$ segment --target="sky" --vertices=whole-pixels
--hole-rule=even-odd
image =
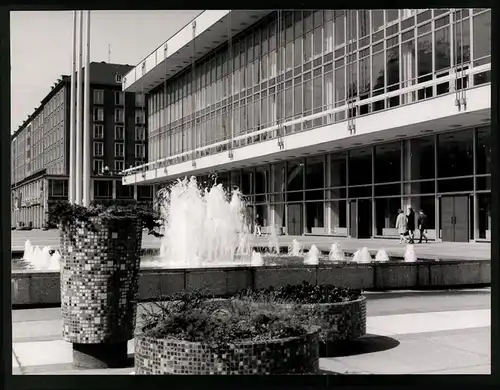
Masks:
[[[17,11],[11,13],[10,19],[11,49],[11,132],[17,130],[27,116],[32,114],[41,101],[50,91],[51,86],[64,74],[71,74],[73,11]],[[91,62],[108,61],[108,49],[111,44],[111,63],[136,65],[158,47],[200,13],[200,11],[186,10],[168,11],[154,10],[149,11],[91,11]]]

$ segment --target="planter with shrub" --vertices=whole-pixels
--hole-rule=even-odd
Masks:
[[[320,330],[320,341],[324,342],[343,341],[348,341],[356,339],[366,334],[366,298],[361,294],[360,290],[338,287],[331,285],[312,285],[307,282],[296,285],[289,285],[277,288],[269,288],[258,290],[245,290],[235,295],[235,302],[251,302],[251,306],[255,308],[263,308],[271,306],[280,311],[294,315],[300,321],[311,326],[318,326]]]
[[[124,367],[127,363],[127,341],[133,338],[137,308],[138,276],[140,265],[140,253],[143,227],[147,227],[152,234],[156,234],[155,216],[149,212],[132,207],[83,207],[65,202],[54,206],[50,222],[58,225],[60,230],[61,272],[61,306],[63,325],[63,340],[73,343],[73,365],[87,368]]]
[[[153,309],[147,310],[141,317],[142,323],[138,328],[135,341],[135,375],[164,375],[173,374],[196,375],[221,375],[314,374],[319,370],[319,341],[317,329],[305,326],[291,317],[273,311],[268,307],[261,310],[255,310],[247,305],[234,305],[232,301],[211,300],[205,299],[195,294],[186,294],[173,298],[170,302],[155,303]]]

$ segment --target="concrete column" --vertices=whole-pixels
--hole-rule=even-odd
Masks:
[[[116,180],[112,180],[112,199],[116,199],[116,192],[117,182]]]
[[[75,121],[75,115],[76,83],[76,56],[77,34],[77,12],[73,10],[73,37],[72,60],[71,81],[70,114],[70,162],[69,166],[68,199],[70,203],[74,203],[75,199],[75,168],[76,159],[75,150],[76,146]]]
[[[83,141],[83,184],[82,202],[84,206],[89,206],[90,202],[90,173],[91,169],[90,164],[91,164],[90,151],[90,123],[91,119],[90,112],[90,75],[89,71],[90,63],[90,11],[87,11],[86,52],[84,87],[84,112],[83,116],[84,120]]]
[[[134,185],[134,198],[137,202],[138,196],[137,186],[135,183]]]
[[[92,202],[94,199],[94,185],[95,181],[96,180],[92,179],[90,181],[90,201]]]
[[[82,92],[82,63],[83,41],[83,11],[79,11],[80,15],[79,22],[79,48],[77,70],[78,68],[77,81],[77,94],[76,117],[76,139],[75,143],[76,147],[75,180],[75,203],[79,205],[82,204],[82,145]]]

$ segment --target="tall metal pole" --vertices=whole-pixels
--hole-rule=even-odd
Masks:
[[[90,11],[87,11],[87,23],[86,52],[84,84],[84,113],[83,150],[83,206],[89,206],[90,202],[90,166],[91,162],[90,155],[90,119],[91,121],[90,112],[90,77],[89,73],[90,63]]]
[[[75,200],[75,161],[76,163],[75,146],[76,137],[75,130],[75,113],[76,83],[76,56],[77,34],[77,11],[73,11],[73,35],[72,58],[72,66],[70,82],[71,82],[70,113],[70,149],[69,156],[70,154],[69,173],[69,202],[74,204]]]
[[[82,203],[82,126],[82,62],[83,40],[83,11],[79,11],[80,16],[79,21],[79,49],[77,69],[78,69],[77,86],[76,124],[76,153],[75,176],[75,203],[79,205]]]

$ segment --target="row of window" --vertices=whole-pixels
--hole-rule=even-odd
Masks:
[[[100,124],[94,124],[93,133],[93,139],[104,139],[104,125]],[[125,127],[121,125],[115,125],[114,130],[114,140],[125,140]],[[146,137],[146,131],[144,127],[140,126],[135,126],[135,141],[145,141]]]
[[[104,164],[104,160],[100,159],[94,159],[93,162],[93,170],[94,174],[101,174],[107,172],[109,172],[109,167],[105,167]],[[117,174],[121,173],[125,168],[125,162],[122,160],[115,160],[114,163],[114,172]]]
[[[96,157],[100,157],[104,156],[104,142],[93,142],[93,155]],[[117,141],[114,145],[114,157],[125,157],[125,144]],[[135,144],[135,158],[145,159],[145,145],[142,143],[138,144]]]
[[[145,124],[145,108],[135,109],[135,124]],[[101,122],[104,121],[104,107],[94,107],[93,112],[93,120]],[[114,121],[118,123],[125,123],[125,110],[122,108],[115,108]]]
[[[100,105],[104,104],[104,90],[94,89],[93,92],[93,105]],[[125,96],[126,96],[124,91],[114,91],[114,101],[115,105],[119,105],[120,106],[125,104]],[[135,93],[135,107],[144,107],[145,101],[144,94],[140,93]]]
[[[451,64],[479,65],[489,62],[491,35],[491,11],[463,10],[453,13],[448,10],[429,10],[419,13],[400,21],[392,19],[390,11],[352,11],[365,20],[374,27],[379,36],[363,42],[362,36],[368,34],[369,28],[359,32],[360,39],[345,45],[346,14],[338,13],[332,28],[327,19],[316,27],[323,35],[331,31],[334,39],[337,26],[345,33],[334,53],[330,51],[330,45],[323,45],[329,53],[320,52],[317,58],[308,57],[308,63],[303,62],[303,40],[291,40],[289,46],[293,59],[297,53],[298,66],[282,69],[285,77],[262,80],[262,62],[255,67],[255,53],[263,53],[254,46],[246,46],[253,50],[251,55],[246,52],[246,56],[254,61],[241,68],[245,76],[229,78],[219,74],[217,60],[198,65],[196,72],[206,72],[206,76],[194,98],[197,111],[196,132],[191,116],[193,105],[189,73],[169,83],[166,90],[160,90],[150,95],[148,126],[150,137],[151,158],[156,159],[226,139],[232,133],[237,135],[267,127],[281,120],[294,119],[344,105],[352,99],[361,100],[449,74]],[[430,88],[361,106],[351,111],[350,116],[362,115],[450,92],[464,83],[468,78],[456,82],[446,82],[434,89]],[[239,94],[234,91],[238,79],[244,83],[248,80],[253,87]],[[275,74],[280,63],[273,61],[266,64],[266,74]],[[474,85],[489,81],[489,75],[474,76]],[[345,120],[346,111],[335,115],[333,121]],[[394,24],[383,24],[381,30],[377,20],[383,20]],[[321,125],[321,118],[310,125]],[[234,92],[234,99],[229,99],[230,93]],[[216,64],[211,69],[206,63]],[[471,64],[471,54],[475,61]]]

